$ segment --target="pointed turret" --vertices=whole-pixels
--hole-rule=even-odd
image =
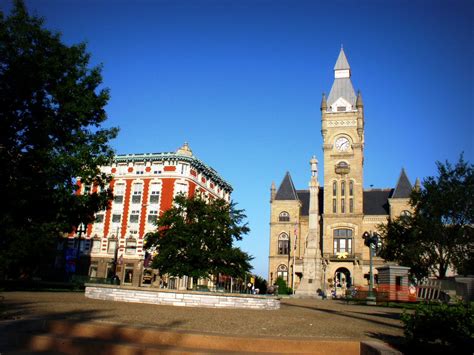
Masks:
[[[416,180],[414,190],[418,192],[421,190],[421,185],[420,180],[417,176]]]
[[[273,201],[275,198],[276,193],[276,189],[275,182],[272,182],[271,189],[271,197],[270,202],[274,202]]]
[[[334,68],[334,80],[327,102],[327,104],[332,112],[343,111],[347,111],[355,109],[356,105],[356,95],[350,78],[351,76],[351,70],[343,48],[342,47]]]
[[[356,104],[356,108],[363,108],[363,104],[362,97],[360,90],[359,90],[357,95]]]
[[[413,188],[406,174],[404,169],[402,168],[397,184],[391,198],[409,198]]]
[[[294,185],[291,176],[289,172],[287,172],[278,189],[275,196],[275,200],[298,200],[298,199]]]
[[[322,111],[326,111],[327,109],[327,101],[325,93],[323,93],[322,96],[321,104],[320,109]]]

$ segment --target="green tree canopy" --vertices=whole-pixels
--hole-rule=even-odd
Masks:
[[[146,234],[146,248],[155,249],[157,253],[153,259],[153,267],[158,268],[161,274],[167,274],[181,277],[186,275],[195,278],[206,277],[220,273],[235,277],[242,276],[251,269],[250,261],[252,257],[237,247],[233,246],[234,241],[241,240],[243,235],[249,232],[247,224],[243,222],[246,217],[243,210],[237,210],[234,203],[230,204],[221,199],[211,200],[207,202],[198,196],[188,198],[181,194],[175,198],[173,207],[166,211],[157,220],[157,232]]]
[[[444,163],[437,162],[439,176],[426,178],[421,189],[412,193],[410,203],[414,210],[412,216],[402,216],[382,226],[383,247],[380,254],[385,260],[396,261],[402,265],[411,267],[413,275],[419,278],[433,274],[440,278],[445,278],[448,267],[453,267],[459,274],[474,274],[474,182],[473,165],[465,162],[462,155],[454,166],[448,162]]]
[[[59,235],[70,231],[80,223],[87,223],[93,220],[94,212],[106,207],[111,194],[105,187],[109,177],[100,173],[98,167],[109,163],[114,154],[108,143],[119,131],[115,128],[106,129],[101,127],[107,116],[104,108],[109,100],[109,91],[101,87],[102,80],[100,67],[88,68],[90,57],[83,43],[69,46],[61,42],[60,34],[51,32],[43,27],[43,19],[28,14],[23,1],[16,0],[11,15],[7,17],[0,11],[0,186],[2,199],[0,221],[0,271],[17,269],[20,264],[24,268],[33,267],[50,255]],[[98,192],[82,196],[76,195],[76,176],[85,184],[96,184],[99,188]]]

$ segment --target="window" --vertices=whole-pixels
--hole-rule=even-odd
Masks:
[[[336,197],[337,193],[337,183],[335,182],[333,182],[333,197]]]
[[[177,182],[174,187],[174,196],[178,196],[179,194],[186,195],[187,195],[188,189],[188,185],[187,183]]]
[[[121,215],[119,214],[113,214],[112,217],[112,223],[120,223],[121,219]]]
[[[288,234],[284,233],[282,233],[279,235],[278,242],[278,254],[281,255],[288,255],[289,253],[289,238]]]
[[[92,246],[91,251],[94,253],[98,253],[100,250],[100,246],[101,242],[99,238],[94,238],[92,241]]]
[[[353,200],[354,199],[350,198],[349,203],[349,212],[352,213],[354,212],[354,205]]]
[[[136,254],[137,242],[136,240],[132,238],[128,238],[126,242],[126,245],[125,254],[130,255]]]
[[[345,183],[343,180],[341,183],[341,196],[345,196]]]
[[[346,107],[344,106],[337,106],[337,110],[338,112],[342,112],[346,111]]]
[[[107,252],[109,254],[114,254],[116,249],[117,243],[117,239],[109,239],[108,243]]]
[[[104,214],[100,213],[102,214],[97,214],[96,216],[95,223],[103,223],[104,219]]]
[[[345,200],[343,197],[341,200],[341,213],[345,213]]]
[[[282,222],[289,222],[290,220],[290,216],[288,212],[284,211],[279,214],[279,221]]]
[[[333,213],[336,213],[337,211],[337,205],[335,197],[333,200]]]
[[[152,183],[150,187],[150,196],[149,200],[150,204],[157,204],[159,203],[160,195],[160,185],[156,183]]]
[[[288,278],[288,270],[287,266],[282,264],[283,265],[279,265],[277,269],[277,278],[281,278],[285,280],[289,279]]]
[[[137,204],[141,202],[141,197],[143,188],[143,184],[134,184],[133,188],[132,203]]]
[[[349,195],[352,196],[353,196],[353,193],[354,185],[353,181],[350,181],[349,186]]]
[[[125,185],[123,184],[117,184],[114,189],[114,202],[119,204],[123,203],[123,196],[125,192]]]
[[[157,219],[158,215],[158,211],[154,210],[150,210],[148,215],[147,222],[151,224],[153,224]]]
[[[353,233],[351,229],[337,229],[333,231],[334,241],[334,254],[343,253],[353,254],[352,253],[352,233]]]
[[[141,165],[136,165],[135,167],[137,176],[138,175],[143,175],[144,173],[144,165],[140,164]]]
[[[138,223],[139,221],[139,211],[137,210],[132,210],[130,216],[129,220],[131,224],[132,223]]]

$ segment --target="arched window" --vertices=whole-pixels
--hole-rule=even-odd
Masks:
[[[284,211],[279,214],[279,221],[282,222],[289,222],[290,220],[290,216],[288,212]]]
[[[344,196],[345,194],[345,183],[343,180],[341,183],[341,196]]]
[[[400,214],[400,218],[403,220],[405,220],[410,219],[408,218],[412,216],[411,212],[407,210],[402,210]]]
[[[288,255],[289,253],[289,237],[287,233],[281,233],[278,238],[278,254],[281,255]]]
[[[337,193],[337,182],[334,181],[333,184],[333,197],[336,197]]]
[[[347,256],[352,254],[352,239],[353,233],[352,229],[343,228],[339,229],[335,229],[333,232],[333,236],[334,254],[343,256],[341,257]]]
[[[277,271],[277,278],[282,278],[283,280],[287,280],[288,278],[288,267],[285,265],[282,264],[278,266]]]
[[[349,186],[349,195],[352,196],[354,195],[354,185],[353,181],[350,181]]]

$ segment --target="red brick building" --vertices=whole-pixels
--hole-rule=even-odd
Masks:
[[[182,193],[190,197],[197,193],[207,198],[221,198],[229,202],[232,188],[216,171],[195,157],[187,143],[175,152],[116,155],[111,166],[105,166],[100,169],[113,177],[110,186],[114,195],[110,209],[96,213],[96,222],[87,226],[81,236],[77,233],[69,236],[69,248],[73,248],[80,238],[80,255],[84,258],[90,259],[88,274],[92,277],[104,278],[113,276],[114,271],[123,283],[137,285],[141,283],[145,258],[143,243],[145,234],[156,229],[154,223],[159,215],[171,207],[173,199],[177,194]],[[80,186],[80,193],[88,193],[89,186]]]

